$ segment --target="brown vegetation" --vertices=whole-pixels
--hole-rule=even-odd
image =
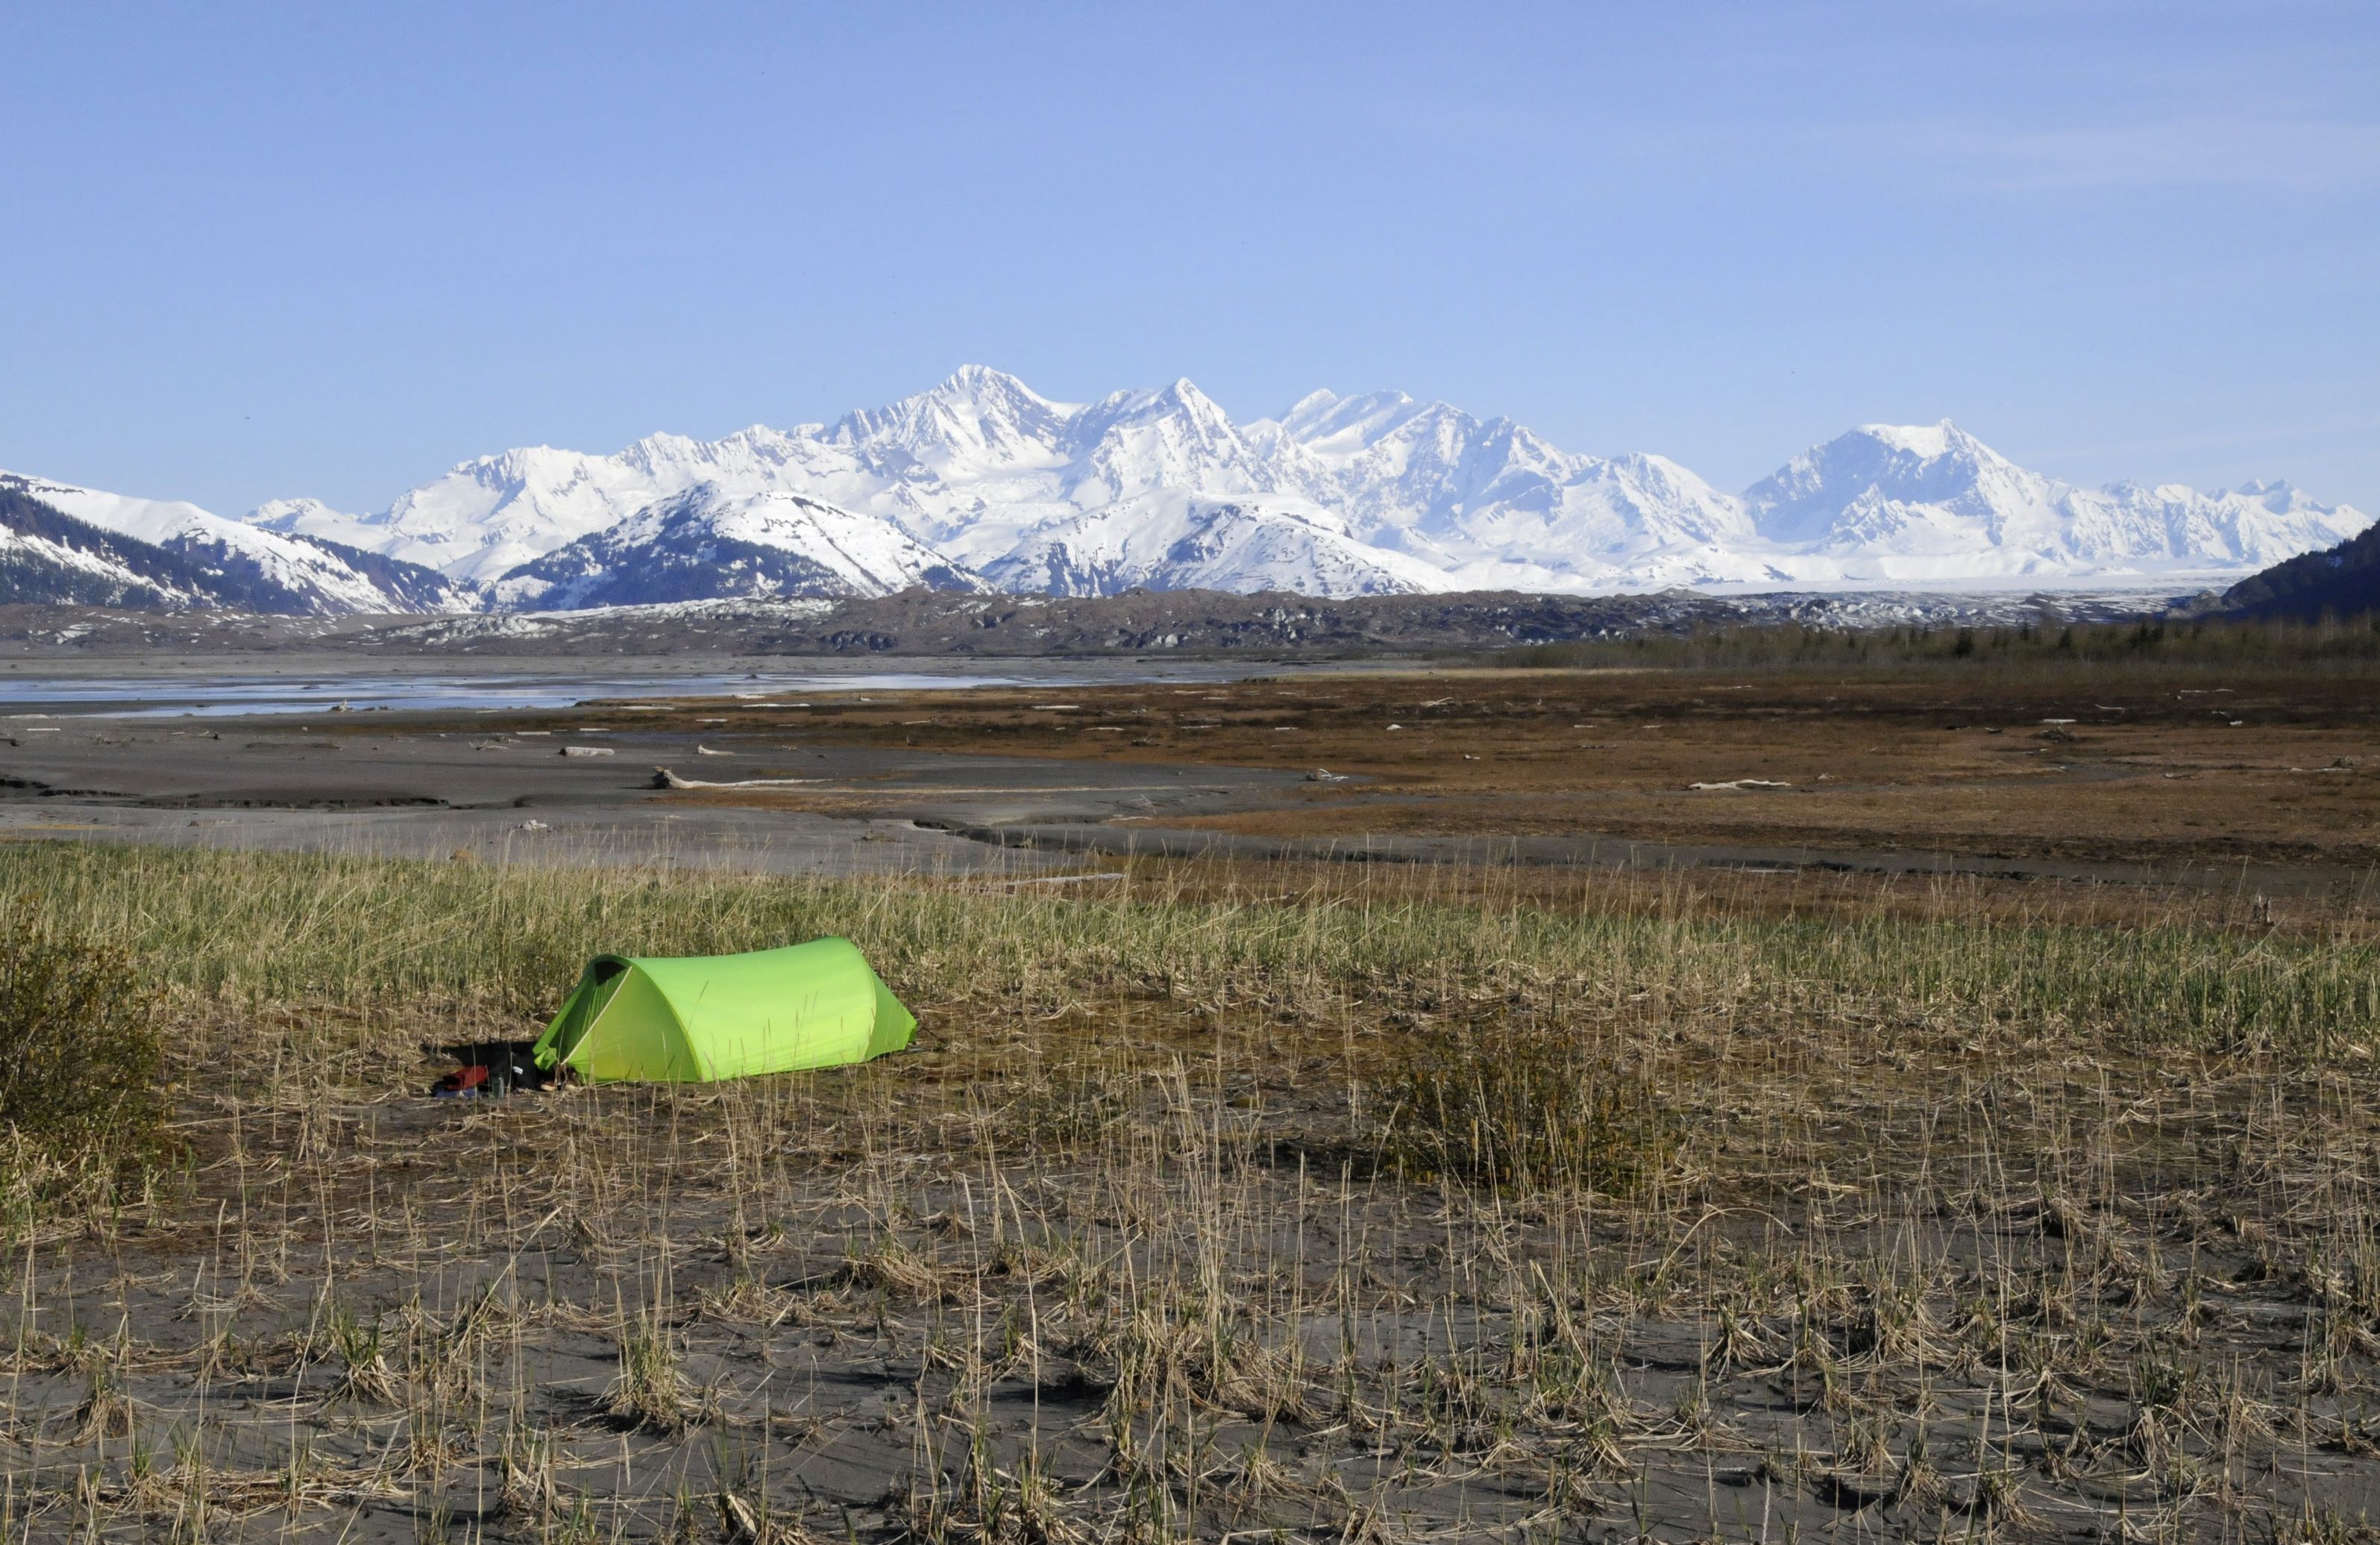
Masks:
[[[699,706],[714,735],[1122,762],[1327,769],[1352,781],[1313,783],[1272,805],[1180,824],[1269,836],[1592,834],[1649,840],[1936,850],[2022,858],[2156,863],[2252,861],[2357,869],[2380,861],[2380,692],[2355,675],[2185,676],[2211,686],[1924,673],[1755,676],[1681,670],[1463,670],[1334,674],[1193,688],[1152,686],[817,696],[800,710]],[[826,791],[702,791],[678,798],[859,815],[893,808],[897,796],[861,786]],[[1790,787],[1693,788],[1747,779]]]
[[[21,1196],[10,1230],[0,1533],[8,1538],[1046,1542],[1201,1539],[2371,1539],[2380,1467],[2380,943],[2367,897],[1839,874],[1123,861],[1097,887],[923,876],[835,882],[27,843],[0,850],[16,950],[72,988],[85,961],[153,987],[184,1156]],[[2107,678],[1975,668],[1973,650],[1842,670],[1454,670],[1179,687],[820,697],[802,710],[693,704],[639,718],[741,746],[840,742],[1105,760],[1328,767],[1355,777],[1215,821],[1295,830],[1612,830],[1700,839],[1987,842],[2008,851],[2362,863],[2373,846],[2372,700],[2355,670],[2252,670],[2188,659]],[[716,1087],[575,1089],[475,1103],[426,1100],[443,1045],[529,1033],[590,953],[731,951],[833,933],[856,938],[923,1021],[915,1048],[868,1067]]]
[[[1758,877],[1684,883],[1460,873],[1319,874],[1141,867],[1099,896],[1032,894],[957,880],[839,884],[30,846],[0,852],[1,881],[157,979],[187,1061],[191,1167],[178,1186],[18,1225],[6,1527],[23,1537],[1018,1539],[1516,1537],[2352,1538],[2380,1475],[2371,1399],[2380,1338],[2378,963],[2369,944],[2315,928],[2122,920],[2053,896],[2015,916],[1955,883],[1929,886],[1923,904],[1776,911]],[[714,1088],[580,1090],[482,1104],[422,1099],[441,1042],[518,1031],[588,949],[726,949],[834,930],[857,937],[925,1020],[917,1050],[866,1068]]]

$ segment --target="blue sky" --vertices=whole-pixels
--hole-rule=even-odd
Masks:
[[[756,421],[787,425],[892,399],[980,360],[1071,399],[1188,375],[1241,418],[1275,411],[1311,387],[1401,389],[1522,420],[1572,450],[1663,452],[1731,489],[1857,421],[1953,418],[2021,462],[2084,483],[2131,476],[2216,485],[2281,474],[2324,498],[2380,506],[2380,6],[2356,4],[1900,4],[444,6],[15,6],[1,9],[0,465],[234,512],[282,494],[370,510],[463,457],[528,442],[606,451],[658,428],[710,436]]]

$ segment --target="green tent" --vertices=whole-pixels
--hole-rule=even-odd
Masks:
[[[540,1068],[565,1066],[585,1081],[710,1081],[862,1061],[908,1045],[917,1023],[847,939],[825,938],[789,948],[730,956],[679,958],[597,957],[532,1050]]]

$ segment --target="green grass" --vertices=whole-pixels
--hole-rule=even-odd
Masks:
[[[12,1203],[154,1157],[162,1152],[167,1103],[161,1078],[164,1062],[157,996],[123,945],[65,923],[37,895],[27,895],[0,916],[0,1178]]]
[[[722,953],[841,934],[857,941],[897,991],[926,1010],[975,1002],[1043,1013],[1119,996],[1260,1004],[1292,1021],[1335,1026],[1351,1011],[1457,1020],[1517,1015],[1639,1023],[1684,1013],[1761,1026],[1842,1018],[1994,1034],[2080,1036],[2123,1044],[2322,1054],[2373,1046],[2380,1029],[2380,953],[2368,944],[2168,923],[2115,925],[1993,918],[1979,908],[1925,916],[1882,909],[1852,920],[1739,915],[1583,885],[1576,905],[1434,895],[1427,875],[1401,893],[1291,901],[1186,885],[1181,871],[1149,871],[1099,897],[999,893],[951,882],[794,880],[630,871],[582,872],[326,857],[31,845],[0,850],[0,927],[34,914],[42,927],[122,952],[138,977],[188,995],[249,1004],[332,1004],[364,1012],[417,1012],[424,1003],[525,1021],[551,1011],[592,953]]]

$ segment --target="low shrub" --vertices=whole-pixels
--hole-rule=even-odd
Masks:
[[[38,927],[30,903],[19,903],[0,923],[0,1121],[7,1129],[9,1153],[0,1157],[20,1183],[30,1169],[103,1164],[112,1173],[155,1159],[163,1151],[167,1098],[163,1078],[164,1057],[154,997],[125,949],[48,934]]]

